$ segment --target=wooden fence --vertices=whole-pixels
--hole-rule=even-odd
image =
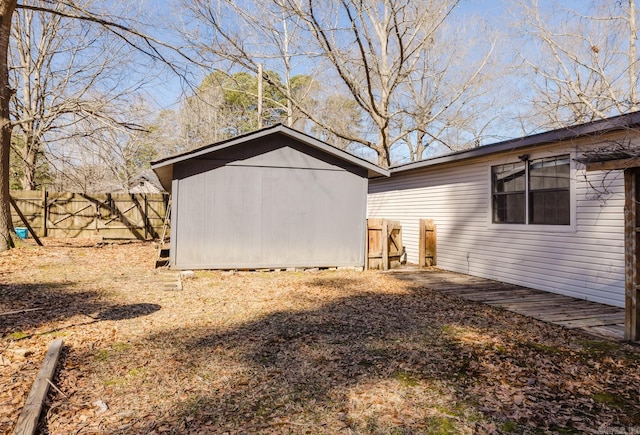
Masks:
[[[380,269],[385,270],[400,266],[400,260],[403,253],[402,234],[402,230],[400,222],[383,219],[367,219],[367,263],[366,265],[368,269]]]
[[[391,268],[399,267],[401,263],[401,258],[405,252],[402,241],[402,228],[400,222],[383,219],[367,219],[367,243],[366,254],[367,252],[366,264],[367,268],[387,270]],[[433,220],[429,219],[420,219],[419,224],[419,267],[426,267],[435,266],[437,262],[437,254],[436,247],[437,243],[436,234],[436,226]]]
[[[11,195],[15,203],[37,234],[41,236],[58,237],[84,237],[101,236],[107,239],[137,239],[144,240],[158,238],[162,230],[167,207],[168,195],[162,194],[100,194],[92,195],[77,193],[68,193],[37,191],[12,191]],[[16,210],[12,207],[13,224],[16,228],[25,226]]]
[[[419,267],[432,266],[436,266],[437,262],[437,253],[436,249],[437,245],[436,234],[436,226],[433,220],[429,219],[420,219],[419,226]]]

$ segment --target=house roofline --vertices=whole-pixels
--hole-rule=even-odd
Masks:
[[[553,143],[576,139],[578,138],[632,128],[640,126],[640,111],[631,113],[571,126],[491,144],[419,161],[394,166],[390,168],[391,174],[444,164],[505,152],[546,145]]]

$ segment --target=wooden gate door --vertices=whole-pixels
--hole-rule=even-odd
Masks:
[[[436,243],[436,225],[432,219],[420,219],[419,226],[419,266],[422,267],[436,266],[437,262]]]
[[[634,341],[640,340],[640,306],[639,302],[640,292],[640,174],[640,168],[628,168],[624,170],[625,186],[625,298],[625,340]]]
[[[400,260],[403,253],[402,234],[402,230],[400,222],[383,219],[367,219],[367,226],[366,268],[370,269],[378,269],[385,270],[400,266]]]

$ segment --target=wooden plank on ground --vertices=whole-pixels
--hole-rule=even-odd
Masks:
[[[478,285],[454,285],[452,286],[437,286],[435,289],[440,292],[448,294],[455,294],[461,297],[476,296],[481,296],[483,295],[488,296],[494,294],[504,295],[515,294],[528,294],[536,291],[534,290],[518,288],[511,288],[502,286],[490,285],[486,285],[482,286]]]
[[[562,307],[566,304],[567,308],[573,308],[569,305],[573,302],[570,297],[548,294],[532,294],[522,298],[517,299],[515,298],[505,299],[501,300],[506,304],[520,305],[535,304],[547,304],[551,308],[558,308]],[[490,302],[500,302],[500,300],[496,300]]]
[[[558,304],[549,299],[541,299],[543,300],[531,301],[509,302],[494,301],[490,301],[484,302],[490,305],[506,309],[519,310],[525,311],[533,309],[539,309],[552,308]]]
[[[500,283],[464,283],[462,284],[457,284],[461,293],[477,293],[500,292],[529,291],[533,291],[531,289],[527,289],[520,287],[502,284]]]
[[[421,279],[443,283],[466,283],[470,282],[479,283],[487,283],[500,284],[497,282],[478,277],[464,275],[460,275],[452,273],[445,273],[434,271],[429,271],[415,270],[409,271],[410,272],[399,271],[401,276],[409,276],[418,277]]]
[[[608,324],[612,324],[619,323],[623,324],[624,322],[624,313],[625,312],[622,311],[615,313],[604,313],[597,316],[597,318],[599,318],[605,320],[615,320],[620,319],[620,321],[618,322],[613,321]]]
[[[538,305],[545,305],[549,307],[556,307],[560,304],[570,303],[569,300],[560,299],[545,297],[545,295],[530,295],[520,298],[493,298],[485,302],[495,305],[503,304],[506,305],[516,305],[521,308],[523,308],[529,305],[535,306]]]
[[[42,365],[24,406],[18,418],[13,434],[16,435],[33,435],[36,431],[39,418],[49,387],[51,381],[55,373],[57,364],[62,348],[63,343],[62,339],[56,339],[51,342]]]
[[[564,326],[568,328],[577,328],[589,326],[599,326],[619,324],[625,321],[624,315],[614,315],[610,317],[606,316],[600,316],[596,318],[582,319],[567,321],[563,321],[553,322],[553,323]]]
[[[597,317],[599,316],[613,314],[624,315],[623,310],[619,309],[615,311],[614,310],[598,309],[586,310],[577,311],[574,313],[565,313],[545,315],[543,314],[540,318],[546,321],[552,322],[573,320],[591,318]]]
[[[565,305],[561,305],[554,308],[558,312],[562,312],[563,309],[568,312],[572,312],[580,310],[602,309],[609,310],[621,310],[621,308],[614,306],[581,300],[575,300]]]
[[[446,294],[456,294],[461,288],[461,286],[456,284],[452,285],[426,284],[428,283],[420,282],[418,283],[422,285],[425,287],[431,288],[441,293]]]
[[[559,308],[550,308],[548,311],[540,312],[540,314],[546,314],[550,316],[573,315],[579,315],[595,313],[600,313],[605,314],[622,312],[621,308],[605,306],[591,307],[586,307],[579,305],[574,306],[565,307]]]
[[[482,295],[476,296],[469,296],[468,299],[494,303],[525,303],[538,302],[542,301],[551,304],[565,303],[570,301],[570,298],[562,298],[539,292],[532,292],[528,293],[512,293],[498,294],[500,293],[486,295],[484,298]]]
[[[560,306],[555,306],[540,308],[533,307],[530,309],[524,310],[528,313],[526,314],[534,316],[544,314],[548,315],[563,314],[568,314],[580,310],[592,309],[597,308],[603,307],[596,304],[586,305],[580,301],[573,301],[571,302],[564,303]]]
[[[462,287],[470,285],[478,285],[482,283],[477,283],[461,282],[444,279],[430,278],[426,278],[422,276],[414,274],[405,274],[398,270],[398,278],[402,279],[411,280],[422,283],[426,285],[439,286],[451,286]]]
[[[5,316],[10,315],[23,313],[41,310],[44,308],[31,308],[29,309],[24,309],[16,310],[0,313],[0,316]]]
[[[613,325],[607,325],[591,327],[582,328],[586,331],[592,334],[622,340],[624,339],[624,335],[625,327],[623,324],[617,324]]]
[[[537,305],[539,306],[515,307],[501,307],[504,309],[515,312],[522,315],[531,317],[535,318],[539,320],[543,320],[548,321],[550,314],[546,313],[547,306],[543,305]],[[559,314],[564,314],[563,312]]]

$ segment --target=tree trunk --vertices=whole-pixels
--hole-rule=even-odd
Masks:
[[[636,9],[635,0],[628,0],[628,12],[629,34],[629,70],[628,70],[630,94],[629,98],[631,103],[630,110],[633,111],[638,111],[637,90],[636,63],[637,49],[636,51],[637,39],[636,14]]]
[[[12,127],[9,112],[10,100],[12,92],[9,86],[8,63],[8,51],[12,18],[18,0],[0,0],[0,251],[4,251],[13,247],[12,233],[13,229],[10,206],[9,177],[10,173],[9,166],[11,143],[11,133]]]
[[[382,131],[379,135],[379,142],[375,147],[371,146],[377,153],[378,162],[378,166],[385,168],[390,167],[390,157],[386,139]]]
[[[39,143],[35,142],[34,138],[29,135],[24,135],[24,141],[25,145],[23,151],[21,152],[24,163],[23,174],[21,184],[23,190],[36,190],[37,186],[36,177],[37,179],[37,159],[40,148]]]
[[[385,168],[389,168],[391,165],[390,147],[388,135],[388,127],[384,126],[380,126],[379,136],[377,146],[372,147],[378,154],[378,166]]]

